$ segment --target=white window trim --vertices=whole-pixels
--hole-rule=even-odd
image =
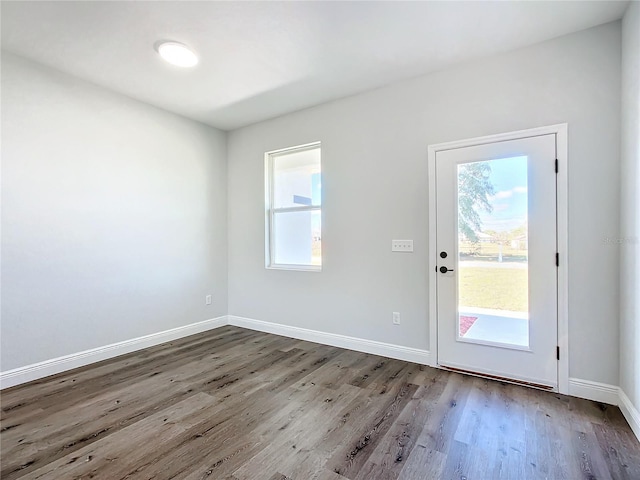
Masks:
[[[273,196],[273,158],[283,153],[291,153],[321,148],[321,142],[315,142],[287,148],[270,151],[265,153],[265,257],[265,268],[276,270],[306,271],[313,272],[322,272],[322,265],[277,264],[271,261],[275,258],[274,245],[274,218],[276,213],[315,211],[322,211],[322,206],[300,206],[275,209],[271,207],[274,203]]]

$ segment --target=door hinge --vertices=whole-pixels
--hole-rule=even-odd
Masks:
[[[559,169],[559,164],[558,159],[555,159],[555,173],[558,173]]]
[[[557,360],[560,360],[560,348],[561,347],[557,346],[556,351]]]
[[[556,260],[555,258],[556,264],[556,266],[559,267],[559,254],[557,251],[556,256]]]

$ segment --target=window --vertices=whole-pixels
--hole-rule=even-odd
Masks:
[[[321,246],[321,153],[320,142],[271,152],[265,154],[266,214],[266,268],[320,271],[322,263]]]

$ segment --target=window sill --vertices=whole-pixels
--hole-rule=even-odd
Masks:
[[[272,265],[268,265],[264,268],[271,270],[280,270],[297,271],[316,272],[318,273],[322,271],[322,266],[306,265],[285,265],[276,264]]]

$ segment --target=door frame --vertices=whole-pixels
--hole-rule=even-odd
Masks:
[[[428,255],[429,289],[429,331],[430,355],[432,366],[440,367],[438,359],[437,284],[435,269],[437,265],[436,238],[436,152],[485,144],[550,134],[555,134],[558,168],[556,179],[557,185],[557,203],[556,207],[557,223],[557,248],[559,255],[559,265],[557,271],[557,301],[558,345],[560,352],[558,363],[558,393],[569,394],[569,349],[568,326],[568,131],[568,123],[559,124],[450,142],[428,145],[428,177],[429,203],[428,207],[429,221],[428,231],[429,249]],[[548,168],[554,168],[551,163]]]

